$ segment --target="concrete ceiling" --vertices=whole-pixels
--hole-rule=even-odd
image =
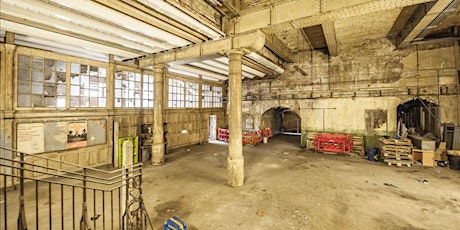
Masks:
[[[327,52],[333,56],[337,54],[337,46],[350,44],[368,39],[388,38],[393,41],[398,48],[403,48],[415,42],[425,41],[433,38],[448,37],[455,39],[459,37],[458,28],[460,24],[460,0],[454,0],[408,0],[404,1],[392,0],[353,0],[349,1],[331,0],[300,0],[292,1],[270,0],[242,0],[240,15],[230,20],[230,28],[228,33],[239,33],[255,29],[260,29],[267,34],[275,34],[292,53],[313,49],[323,50],[326,41]]]
[[[243,77],[250,78],[281,74],[283,62],[292,62],[292,54],[313,49],[321,50],[332,56],[339,55],[337,47],[369,39],[388,38],[399,48],[433,39],[458,39],[460,22],[460,0],[352,0],[348,1],[336,0],[197,0],[191,1],[175,0],[0,0],[0,18],[1,40],[5,40],[6,31],[16,34],[14,41],[17,44],[98,60],[108,61],[108,54],[113,54],[116,60],[133,62],[140,58],[183,47],[219,40],[260,29],[265,35],[265,48],[244,56],[244,70]],[[175,71],[216,80],[227,80],[228,62],[223,52],[207,57],[195,58],[171,65]]]

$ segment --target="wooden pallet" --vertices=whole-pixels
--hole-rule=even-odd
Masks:
[[[413,164],[413,162],[409,160],[400,160],[388,159],[384,159],[384,163],[385,162],[389,165],[395,165],[399,167],[404,166],[402,165],[409,167],[411,167]]]
[[[413,146],[410,139],[398,140],[400,139],[391,138],[385,139],[387,138],[379,138],[379,141],[385,145],[389,145],[404,146],[408,146],[412,147]]]
[[[353,141],[352,152],[361,156],[365,156],[364,146],[364,142],[363,135],[360,135],[357,134],[353,135]]]
[[[387,146],[383,146],[381,149],[382,154],[383,153],[387,153],[401,155],[411,155],[412,153],[412,149],[408,148],[410,149],[398,149],[384,148]]]
[[[397,154],[385,153],[383,154],[385,159],[404,160],[412,160],[412,154]]]

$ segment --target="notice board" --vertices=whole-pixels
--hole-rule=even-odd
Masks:
[[[69,149],[102,144],[106,143],[106,119],[96,119],[94,120],[60,121],[56,122],[36,123],[21,123],[17,125],[17,147],[19,151],[32,154],[39,153],[57,151]]]

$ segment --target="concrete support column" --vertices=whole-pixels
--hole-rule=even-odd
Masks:
[[[165,158],[164,154],[165,150],[164,141],[163,116],[164,111],[163,111],[164,83],[166,66],[161,64],[157,64],[159,65],[154,65],[154,95],[155,93],[154,104],[153,127],[153,133],[152,156],[152,165],[163,165]]]
[[[106,81],[107,86],[106,93],[107,97],[106,104],[108,111],[109,109],[109,114],[107,122],[107,136],[108,140],[114,140],[109,142],[109,147],[107,151],[108,156],[106,164],[110,164],[110,162],[116,162],[116,156],[118,156],[118,152],[116,151],[114,144],[119,145],[114,139],[114,91],[115,93],[114,85],[115,79],[114,81],[115,75],[115,62],[113,54],[109,54],[109,65],[107,71]]]
[[[228,184],[233,187],[244,185],[244,160],[242,148],[242,60],[243,52],[233,50],[228,52],[229,62],[229,134],[229,155],[227,160],[228,166]]]
[[[0,44],[1,61],[0,74],[0,145],[9,148],[14,148],[13,138],[14,130],[14,106],[15,96],[13,95],[14,69],[14,55],[16,47],[15,45],[6,43],[8,44]],[[0,155],[9,159],[13,159],[15,155],[10,151],[0,150]],[[0,172],[11,174],[13,173],[11,168],[0,167]],[[12,43],[11,37],[15,38],[9,33],[7,33],[7,42]],[[11,186],[13,183],[10,177],[6,182],[7,186]],[[11,166],[11,162],[7,161],[5,162],[1,162]],[[1,178],[0,182],[4,184],[3,178]]]

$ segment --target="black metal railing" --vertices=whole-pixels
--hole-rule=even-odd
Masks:
[[[0,154],[0,230],[15,229],[115,229],[153,229],[151,224],[142,199],[142,164],[137,164],[124,168],[111,171],[77,165],[22,152],[8,148],[0,147],[0,151],[14,154]],[[51,167],[58,164],[60,167]],[[14,157],[4,157],[8,155]]]

